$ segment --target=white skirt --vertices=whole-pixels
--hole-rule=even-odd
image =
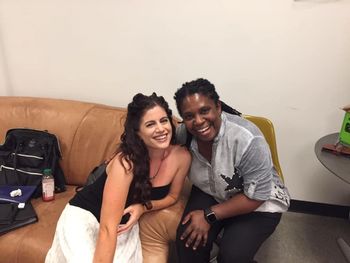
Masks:
[[[92,262],[95,250],[99,229],[99,224],[94,215],[88,211],[72,205],[67,204],[58,221],[52,246],[48,252],[44,263],[65,263],[82,262],[87,263]],[[139,236],[139,227],[136,223],[128,232],[118,235],[117,246],[115,253],[113,262],[124,263],[142,263],[142,253],[141,244]]]

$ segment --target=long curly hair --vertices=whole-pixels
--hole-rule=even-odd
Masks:
[[[117,153],[121,153],[119,158],[126,160],[132,169],[134,175],[130,190],[133,192],[133,200],[137,203],[148,204],[150,200],[151,184],[149,177],[150,163],[150,159],[148,150],[145,144],[138,134],[140,127],[142,118],[147,111],[157,106],[159,106],[164,109],[171,123],[172,133],[171,144],[175,144],[175,127],[172,120],[172,112],[163,96],[159,96],[155,93],[149,96],[138,93],[133,97],[132,102],[128,103],[126,120],[124,124],[124,131],[121,136],[121,142],[118,147]]]

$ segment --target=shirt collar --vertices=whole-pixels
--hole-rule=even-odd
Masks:
[[[225,115],[223,111],[221,114],[221,125],[218,133],[216,137],[215,137],[213,142],[216,143],[222,138],[225,133],[226,128],[226,124],[227,120],[226,113]]]

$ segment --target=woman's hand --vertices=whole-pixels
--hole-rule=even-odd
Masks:
[[[190,247],[192,245],[193,250],[196,250],[201,243],[204,247],[206,245],[208,236],[208,232],[210,228],[210,224],[205,220],[204,215],[204,211],[202,210],[195,210],[190,212],[190,213],[186,215],[182,223],[183,224],[189,223],[182,235],[180,240],[185,240],[186,244],[185,245],[186,247]]]
[[[118,230],[118,234],[121,234],[128,231],[134,224],[136,224],[141,216],[145,211],[145,207],[141,204],[133,204],[124,209],[124,215],[129,213],[130,215],[129,219],[126,224],[123,224],[119,225]]]

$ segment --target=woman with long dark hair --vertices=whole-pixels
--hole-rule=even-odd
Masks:
[[[121,137],[121,142],[114,157],[109,163],[104,174],[92,184],[85,187],[74,196],[69,202],[62,213],[57,225],[55,236],[52,246],[47,255],[46,262],[118,262],[138,263],[142,262],[142,255],[140,241],[138,233],[138,220],[143,213],[164,208],[173,204],[177,201],[192,159],[185,148],[174,144],[174,126],[172,122],[172,113],[163,97],[155,94],[148,96],[139,93],[133,97],[132,102],[128,105],[124,131]]]

